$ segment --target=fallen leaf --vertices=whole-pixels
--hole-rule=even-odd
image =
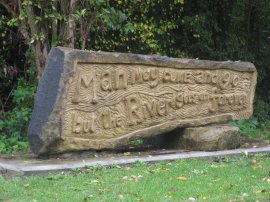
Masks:
[[[181,176],[177,177],[177,180],[181,180],[184,181],[188,179],[188,178],[184,176]]]
[[[167,171],[170,169],[167,167],[162,167],[162,170]]]
[[[96,180],[92,180],[91,183],[91,184],[94,183],[98,183],[100,181]]]
[[[149,173],[156,173],[160,172],[160,168],[156,168],[158,169],[149,170]]]
[[[194,201],[197,200],[193,197],[189,197],[188,200],[190,201]]]
[[[143,177],[144,176],[138,175],[139,176],[131,175],[131,178],[135,180],[136,181]]]
[[[263,178],[262,180],[267,182],[270,183],[270,178],[265,178],[267,177]]]
[[[256,162],[256,160],[254,158],[251,162],[255,164]]]
[[[257,163],[257,164],[252,167],[254,171],[255,170],[263,167],[261,165]]]
[[[89,195],[85,197],[84,197],[83,201],[90,201],[88,199],[95,197],[91,194]]]
[[[216,178],[211,180],[214,182],[216,182],[220,180],[220,178]]]
[[[98,189],[99,194],[104,194],[106,191],[106,189]]]
[[[265,192],[267,190],[263,189],[261,190],[255,190],[255,192],[256,194]]]
[[[118,197],[120,200],[124,200],[124,196],[120,194],[119,193]]]
[[[132,153],[129,152],[126,152],[125,151],[124,156],[128,156]]]
[[[214,168],[218,168],[218,166],[214,164],[210,164],[212,165],[209,167]]]
[[[27,188],[31,185],[28,184],[24,184],[24,187]]]

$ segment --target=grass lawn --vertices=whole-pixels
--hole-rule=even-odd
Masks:
[[[74,170],[67,173],[57,174],[53,174],[43,177],[17,177],[7,180],[0,177],[0,201],[61,201],[65,202],[72,201],[164,201],[250,201],[270,201],[270,154],[244,155],[238,155],[240,156],[206,159],[194,159],[180,160],[172,162],[165,162],[154,164],[145,164],[138,162],[133,166],[105,168],[100,166],[86,168],[86,171]]]

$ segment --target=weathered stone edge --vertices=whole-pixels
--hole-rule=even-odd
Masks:
[[[45,137],[47,136],[43,136],[42,127],[48,120],[54,109],[55,104],[57,101],[57,99],[59,92],[56,90],[59,89],[59,83],[61,79],[64,67],[65,54],[62,49],[57,48],[53,48],[50,52],[46,63],[46,67],[43,74],[38,87],[35,98],[34,107],[30,123],[28,130],[28,137],[32,151],[35,153],[39,152],[46,142]]]
[[[248,62],[236,61],[237,62],[229,61],[219,61],[201,60],[193,59],[173,58],[165,56],[147,55],[136,54],[126,53],[108,52],[98,51],[99,52],[94,51],[76,50],[62,47],[58,47],[54,49],[62,50],[64,52],[68,52],[67,57],[71,60],[75,60],[81,63],[98,63],[121,64],[133,64],[150,65],[164,67],[186,69],[196,69],[200,68],[207,69],[215,69],[219,68],[230,69],[238,71],[245,71],[256,72],[256,68],[252,63]]]

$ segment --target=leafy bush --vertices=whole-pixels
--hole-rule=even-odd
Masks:
[[[12,94],[13,98],[13,102],[14,108],[11,110],[6,112],[2,112],[1,116],[3,117],[3,120],[0,120],[0,153],[3,153],[17,151],[25,149],[28,147],[27,138],[27,129],[31,114],[33,102],[33,99],[36,87],[32,84],[27,83],[24,79],[18,79],[18,85],[16,89]]]
[[[258,97],[257,96],[254,102],[254,116],[256,116],[261,124],[263,124],[269,121],[270,119],[270,104],[269,104]]]

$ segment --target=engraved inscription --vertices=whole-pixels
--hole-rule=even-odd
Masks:
[[[215,115],[226,114],[232,115],[234,119],[239,119],[249,113],[252,102],[250,92],[252,81],[252,72],[244,72],[227,69],[182,69],[131,64],[95,64],[77,63],[74,75],[70,78],[67,96],[67,100],[63,116],[64,124],[62,136],[67,137],[75,137],[89,139],[104,139],[120,137],[140,129],[154,126],[177,119],[181,120],[202,118]]]

